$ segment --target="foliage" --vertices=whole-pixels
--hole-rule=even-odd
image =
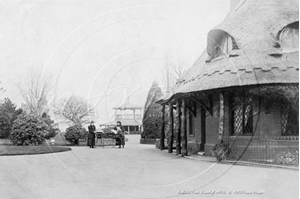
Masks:
[[[90,117],[94,112],[94,108],[90,106],[87,101],[82,98],[76,96],[72,96],[70,97],[62,100],[57,106],[54,112],[56,114],[62,118],[67,122],[71,123],[73,125],[81,125],[86,124],[90,122]]]
[[[57,124],[52,120],[51,121],[51,117],[45,113],[43,113],[42,116],[42,120],[46,123],[47,127],[47,133],[45,137],[47,139],[49,139],[55,137],[59,132],[59,128],[57,128]]]
[[[74,125],[72,126],[71,126],[66,129],[66,133],[64,135],[66,140],[72,144],[75,145],[75,144],[79,144],[79,139],[83,139],[86,138],[88,133],[85,128],[84,128],[80,125]]]
[[[299,106],[299,86],[285,85],[273,85],[269,86],[261,86],[253,88],[249,90],[250,94],[261,97],[262,99],[266,101],[266,104],[269,104],[275,102],[288,105],[292,108],[296,110],[298,110]]]
[[[18,115],[17,119],[14,121],[13,128],[12,132],[11,132],[9,137],[11,141],[14,145],[36,145],[41,144],[44,140],[47,133],[47,126],[43,120],[33,115],[23,113],[19,115]]]
[[[107,127],[102,129],[103,133],[106,133],[104,134],[109,133],[114,133],[112,131],[113,127]]]
[[[146,102],[144,107],[143,126],[144,131],[142,137],[146,138],[147,139],[155,139],[159,137],[160,137],[160,131],[162,119],[161,110],[161,106],[155,102],[162,96],[162,91],[161,89],[156,82],[153,82],[153,83],[149,91]]]
[[[12,129],[12,126],[14,121],[17,117],[17,116],[23,112],[22,109],[17,109],[15,104],[13,104],[9,98],[5,98],[3,103],[0,104],[0,138],[7,138],[9,135]]]
[[[225,142],[222,140],[221,142],[216,144],[211,151],[211,155],[214,157],[216,157],[217,161],[226,160],[230,158],[231,157],[235,156],[235,150],[233,144],[230,144],[230,142]]]
[[[10,120],[9,119],[6,115],[2,114],[0,116],[0,138],[7,138],[9,135],[12,127],[11,126]]]
[[[284,165],[299,166],[299,152],[297,151],[293,154],[289,151],[287,152],[283,152],[279,157],[277,160],[277,163],[280,164]]]

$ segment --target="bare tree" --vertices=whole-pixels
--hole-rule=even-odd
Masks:
[[[47,99],[49,96],[53,87],[53,76],[50,74],[42,74],[41,70],[35,69],[30,69],[25,76],[25,78],[21,79],[19,84],[18,86],[25,102],[27,108],[30,113],[35,115],[41,117],[44,111],[46,111],[47,105]]]
[[[4,94],[5,91],[3,87],[0,87],[0,92],[3,92]],[[0,85],[2,83],[0,80]]]
[[[165,59],[165,63],[166,62],[163,69],[162,78],[162,82],[166,92],[169,92],[172,87],[176,84],[176,82],[181,80],[183,76],[187,69],[187,67],[184,61],[176,60],[172,60],[168,57],[166,55]]]
[[[61,117],[64,121],[65,122],[69,123],[82,125],[88,123],[89,123],[90,118],[94,113],[94,108],[87,103],[87,101],[80,97],[75,96],[71,96],[71,97],[61,100],[56,107],[54,111],[55,114]]]
[[[2,87],[0,86],[0,94],[3,94],[6,90]],[[2,103],[4,101],[0,99],[0,103]],[[0,80],[0,84],[2,83]]]

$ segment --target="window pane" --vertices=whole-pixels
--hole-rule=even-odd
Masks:
[[[231,52],[233,48],[233,44],[231,36],[228,35],[228,43],[227,41],[228,44],[227,49],[228,47],[227,52],[228,53],[230,53]]]
[[[234,134],[242,134],[243,130],[243,112],[242,99],[240,95],[235,95],[233,99],[234,104],[233,109],[233,126]]]
[[[294,29],[293,34],[293,48],[299,48],[299,29]]]
[[[228,53],[227,52],[227,35],[225,35],[224,37],[223,35],[220,45],[221,49],[221,53],[224,54]]]
[[[298,112],[286,105],[282,105],[281,114],[281,122],[282,134],[285,135],[299,135],[299,125],[298,116]]]
[[[293,39],[293,30],[290,29],[290,28],[286,28],[282,31],[281,36],[281,46],[285,48],[289,48],[287,47],[291,48],[292,47]]]
[[[232,117],[233,127],[233,134],[237,135],[246,134],[252,134],[253,132],[253,110],[252,99],[252,95],[249,94],[245,92],[241,92],[236,91],[234,96],[233,99],[233,113]]]
[[[250,134],[253,133],[253,112],[252,105],[248,105],[250,104],[246,105],[245,104],[244,121],[244,132],[242,133],[246,134]]]
[[[280,39],[281,45],[283,48],[299,48],[299,25],[298,23],[294,23],[290,25],[283,29],[280,35]]]

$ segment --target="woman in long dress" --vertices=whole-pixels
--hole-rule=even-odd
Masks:
[[[116,143],[120,146],[118,147],[121,148],[121,144],[124,149],[125,141],[125,136],[124,134],[125,130],[123,126],[122,126],[120,121],[117,121],[117,126],[113,129],[117,131],[117,136],[116,134],[117,139],[120,139],[119,142]]]
[[[89,132],[88,136],[88,140],[87,144],[90,148],[94,148],[95,146],[95,133],[96,127],[95,129],[94,123],[92,120],[90,124],[88,127]]]

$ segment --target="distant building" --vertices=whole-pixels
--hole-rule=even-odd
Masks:
[[[115,119],[116,120],[101,124],[100,123],[100,127],[103,127],[116,126],[117,121],[120,121],[125,129],[129,134],[137,134],[141,133],[142,129],[142,117],[143,107],[130,103],[128,98],[127,102],[124,103],[117,107],[114,107],[115,113]]]
[[[283,151],[298,153],[299,121],[298,98],[299,85],[299,0],[284,1],[280,0],[231,0],[231,10],[222,23],[210,30],[207,36],[207,47],[195,63],[169,93],[156,102],[162,105],[170,107],[170,123],[169,152],[172,152],[173,139],[176,140],[177,153],[188,154],[202,152],[208,155],[215,148],[216,144],[224,140],[230,140],[234,145],[240,158],[259,161],[261,159],[271,162],[276,160]],[[162,136],[161,145],[165,142]],[[173,119],[173,110],[176,114]],[[277,92],[276,96],[271,94]]]

